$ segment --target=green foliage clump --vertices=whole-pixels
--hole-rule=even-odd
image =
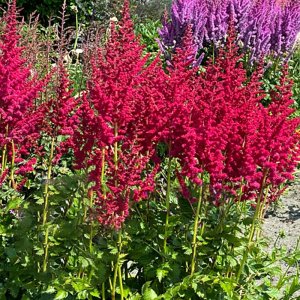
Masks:
[[[300,46],[298,46],[295,50],[292,57],[291,58],[289,64],[289,73],[291,78],[294,82],[293,87],[293,96],[295,100],[298,111],[300,111],[300,75],[299,77],[300,71]]]

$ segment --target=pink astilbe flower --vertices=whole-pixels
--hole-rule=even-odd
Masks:
[[[256,140],[256,148],[253,156],[259,169],[257,182],[261,182],[263,174],[266,173],[266,185],[270,186],[273,193],[279,193],[281,188],[281,184],[293,179],[293,174],[300,160],[300,136],[297,130],[300,124],[300,118],[290,118],[295,109],[290,108],[293,103],[292,96],[292,81],[288,77],[287,65],[286,65],[281,78],[280,84],[271,95],[272,102],[263,112],[261,119],[261,123],[258,129],[260,133]]]
[[[76,113],[77,105],[78,107],[77,101],[72,94],[73,92],[66,68],[60,60],[56,72],[56,77],[54,80],[55,88],[55,92],[48,101],[44,103],[40,106],[40,110],[43,112],[42,129],[49,137],[53,138],[56,144],[55,155],[56,162],[68,149],[72,147],[73,137],[74,132],[78,123],[78,117]],[[62,142],[58,142],[58,136],[64,136],[64,140]]]
[[[195,58],[194,44],[191,27],[188,27],[185,34],[181,48],[177,48],[165,72],[164,73],[159,64],[154,66],[155,72],[149,87],[148,85],[150,97],[145,98],[148,104],[147,110],[148,118],[145,127],[146,133],[145,138],[149,138],[148,134],[149,130],[153,135],[152,139],[156,139],[156,142],[162,142],[167,145],[169,157],[179,159],[182,166],[182,173],[187,175],[196,182],[201,183],[198,177],[199,169],[195,168],[195,130],[191,126],[190,116],[193,102],[196,93],[194,82],[197,70],[196,67],[190,67]]]
[[[269,186],[274,193],[274,188],[291,178],[299,158],[299,135],[295,134],[300,118],[290,119],[293,110],[288,107],[292,104],[291,95],[291,84],[287,82],[285,73],[280,86],[272,96],[273,102],[269,107],[265,107],[260,103],[264,96],[260,81],[262,71],[260,69],[248,80],[244,69],[241,64],[237,46],[234,45],[234,33],[231,28],[227,42],[226,50],[221,50],[215,64],[209,64],[197,83],[198,87],[198,94],[195,98],[194,107],[191,115],[191,119],[197,135],[196,146],[196,157],[199,164],[209,175],[210,180],[211,194],[215,203],[219,205],[219,201],[223,196],[235,197],[241,189],[244,193],[243,199],[257,198],[260,190]],[[267,196],[272,198],[272,192]]]
[[[9,5],[8,9],[1,21],[4,25],[2,33],[0,37],[0,148],[2,151],[2,156],[8,157],[2,160],[9,164],[14,156],[15,163],[19,160],[20,163],[29,153],[38,139],[39,135],[37,126],[41,118],[41,113],[36,111],[35,101],[36,101],[45,84],[45,80],[40,80],[34,75],[27,63],[25,58],[22,58],[24,48],[19,46],[20,36],[18,33],[18,26],[16,6],[16,1],[12,1]],[[22,166],[25,168],[24,161]],[[0,167],[4,169],[5,165]]]
[[[129,3],[125,0],[122,20],[117,28],[112,23],[110,37],[104,49],[98,48],[91,60],[91,75],[87,84],[87,95],[82,96],[82,104],[79,110],[79,114],[82,122],[74,136],[74,143],[78,146],[75,150],[77,167],[84,167],[88,172],[88,179],[94,184],[90,191],[90,195],[95,195],[96,217],[102,225],[119,228],[129,213],[130,201],[138,201],[144,199],[154,188],[154,178],[157,168],[148,169],[147,165],[154,152],[154,146],[150,143],[146,147],[141,142],[139,127],[134,121],[140,117],[139,102],[145,95],[142,85],[145,79],[147,57],[143,57],[143,48],[135,37],[133,25],[129,13]]]

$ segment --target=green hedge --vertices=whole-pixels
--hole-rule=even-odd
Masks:
[[[63,0],[17,0],[17,5],[21,10],[21,15],[26,17],[24,18],[28,18],[29,15],[35,11],[40,15],[40,21],[46,25],[48,24],[48,20],[50,16],[54,16],[54,17],[58,16],[62,6],[63,2]],[[0,0],[0,4],[2,8],[7,6],[8,1],[4,0]]]
[[[81,22],[88,23],[91,21],[99,21],[105,23],[113,16],[120,17],[120,12],[123,4],[123,0],[67,0],[67,11],[69,15],[68,25],[73,25],[75,17],[72,7],[77,6],[79,17]],[[62,10],[63,0],[17,0],[17,5],[21,10],[21,14],[27,19],[30,14],[35,11],[40,15],[40,20],[43,25],[47,27],[48,23],[49,17],[57,18]],[[140,20],[149,19],[156,21],[160,19],[163,13],[164,9],[168,8],[172,0],[152,0],[148,1],[142,0],[131,0],[132,14],[136,18]],[[1,8],[6,8],[8,0],[0,0],[0,4]]]

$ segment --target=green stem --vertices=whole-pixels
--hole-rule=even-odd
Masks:
[[[102,151],[101,166],[101,170],[100,185],[102,189],[102,193],[105,195],[104,183],[104,179],[105,171],[104,173],[105,165],[105,148],[103,148]],[[93,251],[93,235],[94,225],[93,220],[90,220],[90,226],[89,245],[89,251],[91,255]],[[90,199],[90,204],[89,202],[90,208],[92,208],[94,204],[93,199],[93,192],[91,192]],[[93,270],[92,266],[91,266],[89,274],[89,279],[90,281],[93,274]]]
[[[92,247],[93,231],[93,222],[91,219],[90,224],[90,230],[89,245],[89,250],[91,254],[92,252]],[[93,206],[93,193],[91,193],[90,198],[90,208],[94,207]]]
[[[102,286],[102,300],[105,300],[105,284],[103,281]]]
[[[83,211],[82,218],[77,218],[77,226],[79,226],[79,224],[84,223],[86,222],[87,214],[87,206],[86,195],[88,194],[87,191],[88,191],[86,187],[87,183],[83,181],[80,185],[81,199],[80,203],[81,209],[82,213]],[[85,178],[88,178],[88,171],[89,170],[85,169]]]
[[[94,226],[93,219],[91,219],[90,222],[90,226],[89,243],[89,252],[92,256],[93,250],[93,232]],[[93,202],[93,192],[91,192],[90,199],[90,204],[89,202],[90,208],[92,208],[94,203]],[[90,266],[89,277],[88,275],[89,281],[90,281],[92,277],[93,273],[93,268],[94,267]]]
[[[79,34],[77,33],[79,32],[78,29],[79,28],[78,23],[79,25],[78,18],[78,13],[76,10],[75,17],[75,35],[74,50],[78,49],[77,48]]]
[[[242,194],[243,196],[244,179],[242,179],[241,182],[241,184],[237,200],[237,207],[236,205],[238,212],[238,224],[240,224],[243,212],[244,212],[244,208],[245,202],[244,200],[241,204]],[[230,266],[226,273],[226,277],[230,279],[233,273],[232,270],[232,266],[231,268]],[[234,247],[233,243],[230,247],[231,255],[235,254],[234,253]],[[235,228],[233,232],[234,232],[234,236],[236,236],[237,229]]]
[[[172,163],[172,159],[169,155],[168,167],[167,174],[167,182],[166,201],[166,212],[165,229],[164,240],[163,244],[163,248],[164,254],[167,254],[167,242],[169,226],[170,207],[170,198],[171,180]]]
[[[203,204],[203,182],[200,187],[198,200],[195,218],[194,223],[193,233],[192,248],[192,252],[191,271],[191,275],[193,275],[195,271],[196,267],[196,263],[197,247],[197,238],[199,223],[200,216]],[[204,226],[204,225],[205,224],[201,225]]]
[[[7,146],[5,143],[3,150],[2,149],[1,169],[1,175],[3,174],[5,169],[6,169],[7,159]],[[6,127],[6,133],[5,137],[9,136],[8,135],[8,124]]]
[[[114,272],[112,286],[111,296],[112,300],[115,300],[116,286],[117,281],[117,277],[119,277],[119,282],[121,295],[121,299],[125,298],[124,297],[123,294],[123,289],[122,278],[120,262],[121,258],[122,244],[122,230],[119,230],[118,235],[117,248],[118,246],[117,260],[114,267]]]
[[[12,155],[11,168],[10,177],[11,187],[14,189],[16,189],[16,186],[14,178],[14,174],[15,160],[15,145],[13,139],[11,143],[12,145]]]
[[[51,179],[52,171],[52,162],[54,154],[54,147],[55,143],[54,136],[51,141],[50,156],[49,155],[48,167],[47,176],[45,184],[44,193],[44,206],[42,223],[43,227],[46,225],[48,216],[49,204],[49,184]],[[43,269],[42,267],[43,272],[47,272],[48,259],[49,241],[48,243],[49,233],[49,228],[50,227],[46,226],[44,241],[44,252]]]
[[[124,296],[123,287],[122,277],[121,262],[122,241],[122,230],[120,229],[118,233],[118,243],[117,241],[118,247],[117,260],[115,265],[114,268],[114,273],[112,287],[112,292],[111,294],[112,300],[115,300],[116,287],[117,277],[119,278],[119,283],[121,300],[123,300]],[[118,143],[119,142],[115,141],[114,146],[114,158],[115,174],[117,179],[118,166]],[[114,123],[114,137],[117,138],[118,136],[118,127],[117,123]],[[118,186],[118,182],[116,178],[115,183],[115,186]]]
[[[3,174],[5,169],[6,169],[7,159],[7,147],[5,144],[4,147],[2,151],[1,170],[1,175]]]
[[[291,265],[289,265],[286,269],[282,276],[280,278],[276,286],[277,289],[283,288],[282,287],[287,278],[287,275],[291,267]],[[296,253],[299,249],[300,237],[299,237],[297,241],[297,243],[295,249],[293,251],[292,255]],[[292,256],[290,255],[292,254],[288,254],[288,257]]]
[[[120,292],[121,300],[125,299],[124,298],[124,291],[123,287],[122,272],[121,265],[119,265],[118,268],[118,274],[119,280]]]
[[[261,225],[263,223],[263,219],[265,214],[266,208],[267,197],[268,195],[269,189],[269,185],[266,189],[266,190],[263,201],[260,206],[258,218]],[[260,236],[261,232],[261,228],[260,226],[257,230],[256,236],[257,240]]]
[[[256,208],[252,222],[247,246],[245,251],[244,251],[242,260],[236,277],[236,282],[238,283],[245,264],[249,254],[251,244],[255,235],[257,223],[257,221],[259,218],[260,213],[261,209],[261,204],[267,177],[267,171],[264,171],[263,179],[262,180],[261,187],[259,195],[257,202]]]

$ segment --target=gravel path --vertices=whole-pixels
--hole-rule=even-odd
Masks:
[[[297,241],[300,236],[300,176],[299,171],[295,181],[295,182],[288,188],[282,196],[282,198],[276,209],[271,209],[267,212],[264,223],[263,227],[263,231],[264,235],[270,240],[270,245],[273,245],[276,239],[281,232],[285,234],[283,237],[279,239],[279,245],[283,245],[287,247],[288,250],[292,250],[296,245]]]
[[[270,209],[266,214],[263,226],[263,234],[269,241],[269,245],[270,249],[273,247],[275,242],[279,235],[281,236],[276,243],[277,246],[285,246],[290,253],[297,246],[297,242],[300,237],[300,172],[298,172],[295,182],[291,184],[282,196],[281,200],[278,205],[274,210]],[[294,294],[292,299],[300,300],[300,290]],[[290,268],[288,274],[292,275],[296,273],[296,268]],[[283,263],[281,268],[283,272],[287,269],[287,265]]]

